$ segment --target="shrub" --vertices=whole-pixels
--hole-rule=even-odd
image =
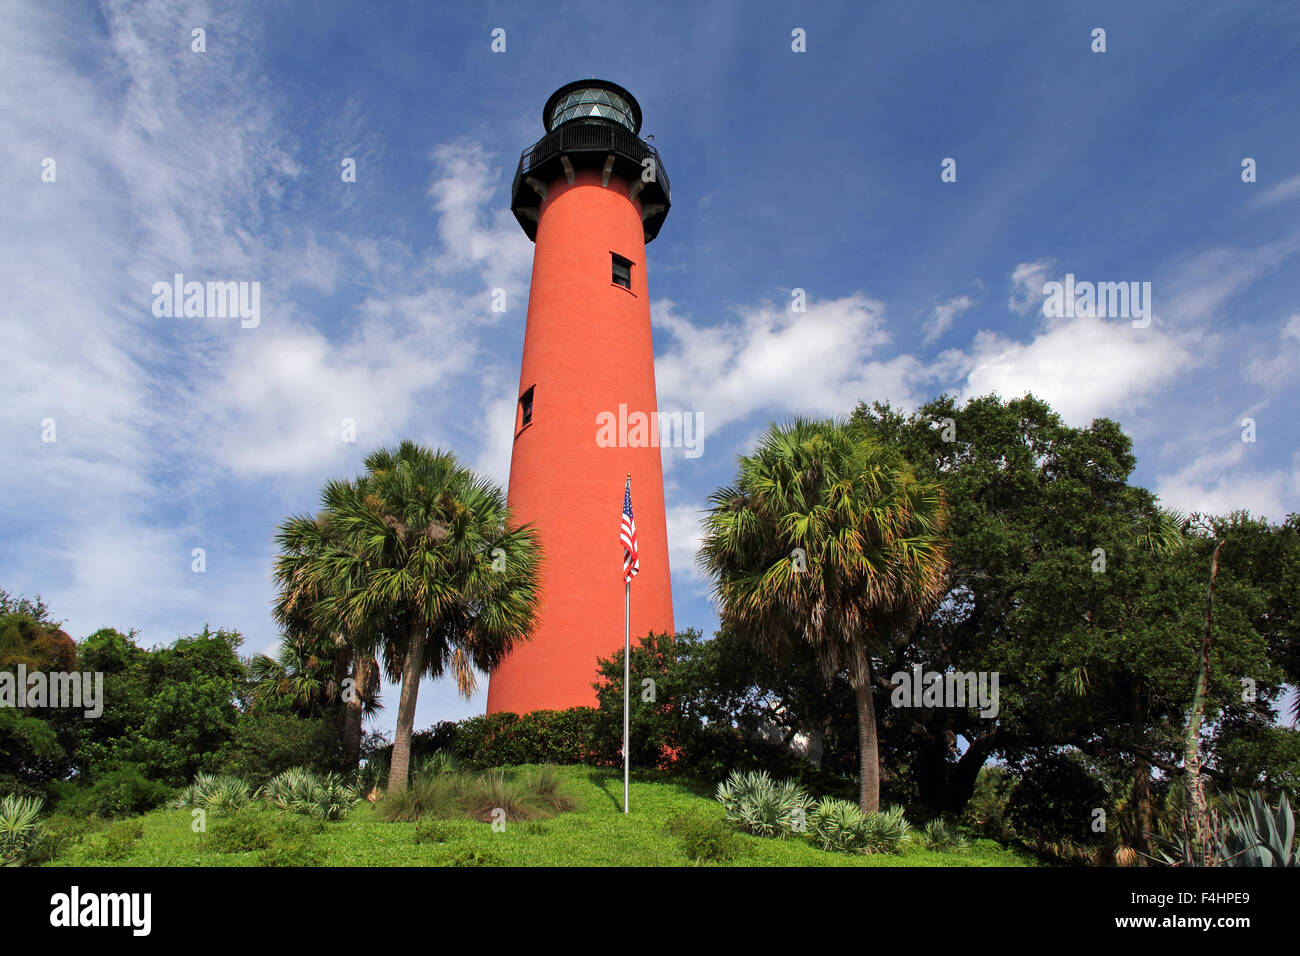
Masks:
[[[448,750],[439,749],[418,759],[414,763],[414,776],[430,776],[455,772],[460,769],[458,759]]]
[[[801,832],[812,801],[805,791],[793,780],[774,782],[766,772],[760,770],[742,774],[736,770],[717,788],[716,797],[723,805],[727,822],[746,832],[759,836],[784,838],[792,832]]]
[[[258,851],[271,847],[277,840],[275,821],[256,809],[243,809],[219,821],[207,835],[207,841],[214,851],[220,853],[234,853]]]
[[[259,793],[263,798],[282,810],[314,817],[323,820],[335,820],[341,818],[360,800],[355,791],[343,782],[342,778],[333,773],[318,775],[306,768],[298,767],[284,771],[266,784]]]
[[[46,835],[39,816],[44,801],[36,797],[9,794],[0,799],[0,866],[20,866],[32,861],[38,855]]]
[[[174,803],[180,807],[191,806],[218,815],[237,812],[253,805],[255,797],[249,784],[241,778],[230,775],[211,775],[199,773],[191,785],[183,789]]]
[[[103,817],[121,817],[139,815],[165,803],[174,791],[167,784],[147,779],[136,764],[126,764],[97,778],[88,786],[75,789],[59,803],[60,810],[71,815],[97,815]]]
[[[444,741],[451,737],[454,756],[473,766],[497,766],[505,764],[543,763],[567,764],[590,763],[597,759],[595,736],[596,709],[588,707],[578,707],[565,710],[542,710],[523,715],[505,712],[471,718],[457,724],[453,735],[443,728],[429,738]]]
[[[740,842],[735,833],[728,828],[723,821],[699,814],[676,814],[666,822],[665,829],[680,840],[686,857],[693,862],[724,862],[734,859],[740,852]]]
[[[271,867],[317,867],[323,862],[323,853],[309,837],[295,837],[279,840],[259,855],[259,860],[262,866]]]
[[[425,817],[465,817],[485,822],[493,821],[496,809],[505,810],[505,820],[521,820],[543,818],[573,809],[577,804],[564,788],[564,782],[553,767],[543,767],[513,775],[499,769],[476,775],[459,772],[422,773],[415,776],[405,791],[386,794],[376,805],[380,813],[386,820],[413,822]]]
[[[1207,865],[1217,867],[1300,867],[1300,842],[1297,838],[1294,814],[1284,793],[1274,808],[1264,796],[1255,791],[1243,796],[1229,796],[1221,810],[1210,809],[1210,833],[1204,856],[1198,851],[1190,814],[1184,813],[1171,835],[1157,840],[1157,861],[1174,866],[1200,867]]]
[[[127,856],[134,844],[143,837],[143,824],[139,819],[118,820],[101,831],[86,839],[87,857],[92,860],[109,861],[121,860]]]
[[[313,840],[313,835],[324,829],[324,824],[313,818],[279,816],[254,808],[246,808],[219,820],[207,837],[210,846],[218,853],[257,853],[260,866],[313,866],[319,864],[322,857]]]
[[[577,801],[566,791],[564,779],[553,765],[546,764],[528,771],[524,779],[524,787],[529,795],[529,800],[535,808],[540,809],[547,814],[568,812],[577,806]]]
[[[440,844],[452,842],[456,837],[454,830],[444,822],[426,819],[417,822],[413,835],[413,841],[417,844]]]
[[[48,862],[58,858],[102,826],[102,821],[95,817],[73,816],[60,812],[51,815],[43,821],[44,837],[32,858],[32,862]]]
[[[1109,797],[1101,781],[1104,777],[1090,769],[1082,756],[1074,753],[1053,753],[1028,758],[1017,770],[1017,782],[1007,802],[1006,819],[1016,833],[1037,847],[1072,845],[1083,848],[1097,840],[1090,828],[1093,807],[1109,806]]]
[[[485,822],[495,822],[498,811],[503,811],[505,820],[512,821],[529,819],[533,816],[529,791],[520,781],[507,776],[503,769],[494,769],[474,778],[465,795],[466,808],[472,818]]]
[[[969,849],[970,843],[965,834],[955,826],[951,826],[943,820],[936,818],[928,823],[921,832],[920,836],[922,844],[929,850],[935,852],[964,852]]]
[[[987,836],[1004,841],[1010,839],[1012,835],[1005,818],[1009,797],[1015,781],[1005,767],[989,764],[979,770],[972,795],[962,814],[962,821]]]
[[[384,819],[394,822],[415,822],[425,817],[450,817],[463,815],[460,799],[460,777],[455,775],[416,776],[404,791],[386,793],[376,804],[376,808]]]
[[[263,781],[294,767],[304,767],[320,773],[338,769],[340,755],[339,732],[333,721],[323,718],[306,719],[292,715],[268,713],[246,715],[240,719],[231,738],[219,752],[215,763],[219,772],[255,781]]]
[[[864,833],[867,852],[897,853],[903,841],[911,829],[901,806],[892,806],[887,809],[866,815],[866,822]]]
[[[814,843],[824,850],[843,852],[870,852],[897,853],[910,828],[901,807],[895,806],[879,812],[864,814],[858,805],[849,801],[828,798],[818,802],[810,818],[810,830]]]
[[[822,799],[814,808],[810,818],[810,832],[814,843],[823,850],[842,852],[851,852],[865,848],[865,817],[858,804],[838,799]]]

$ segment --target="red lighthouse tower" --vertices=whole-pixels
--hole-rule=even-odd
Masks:
[[[595,704],[596,657],[608,657],[623,646],[624,591],[618,534],[625,479],[630,473],[641,568],[631,587],[630,627],[633,640],[651,631],[672,633],[673,621],[660,448],[646,440],[646,429],[619,428],[618,441],[610,442],[609,417],[632,422],[657,411],[645,250],[664,222],[670,203],[669,184],[656,150],[639,138],[642,111],[631,93],[612,83],[594,79],[567,84],[551,96],[543,109],[544,136],[522,154],[512,187],[512,211],[535,245],[508,492],[515,518],[536,526],[544,552],[540,621],[532,639],[518,646],[490,676],[487,711],[525,712]]]

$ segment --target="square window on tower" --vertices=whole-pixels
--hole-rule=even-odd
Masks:
[[[519,400],[519,419],[517,427],[517,432],[521,430],[531,422],[533,414],[534,391],[535,385],[526,390]]]
[[[631,291],[631,276],[632,262],[612,252],[612,283]]]

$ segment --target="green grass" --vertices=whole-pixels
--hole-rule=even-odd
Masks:
[[[510,822],[498,833],[488,823],[455,819],[418,822],[387,822],[367,803],[358,804],[343,820],[323,823],[315,834],[296,838],[311,850],[302,859],[318,860],[322,866],[432,866],[461,865],[552,866],[690,866],[681,842],[664,824],[677,813],[722,818],[722,808],[709,793],[678,781],[647,775],[633,778],[631,790],[632,815],[622,814],[622,775],[617,771],[575,766],[557,768],[578,808],[546,820]],[[72,846],[49,866],[261,866],[267,858],[266,851],[218,852],[222,841],[212,836],[230,818],[208,814],[208,835],[192,832],[190,809],[159,809],[139,818],[144,832],[115,859],[102,859],[102,841],[90,837]],[[804,839],[782,841],[739,834],[737,856],[725,865],[744,866],[1028,866],[1035,862],[990,840],[977,840],[965,853],[928,852],[919,841],[909,837],[900,855],[850,855],[820,851]],[[281,820],[272,809],[253,811],[272,825]]]

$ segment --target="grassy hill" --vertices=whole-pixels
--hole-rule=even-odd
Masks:
[[[386,822],[369,803],[359,804],[341,821],[320,823],[270,810],[245,811],[238,820],[209,814],[206,833],[194,833],[190,809],[160,809],[132,821],[120,821],[71,845],[50,865],[109,866],[241,866],[245,865],[404,866],[487,865],[526,866],[691,866],[680,839],[664,826],[671,817],[684,813],[722,818],[721,807],[710,795],[680,781],[645,776],[633,779],[631,790],[632,815],[622,814],[622,775],[617,771],[571,766],[560,768],[568,793],[578,801],[577,809],[550,819],[507,823],[503,832],[494,832],[490,824],[466,820],[444,820],[409,823]],[[848,855],[821,851],[802,839],[780,840],[738,835],[738,854],[728,865],[755,866],[1028,866],[1034,861],[988,840],[978,840],[966,852],[929,852],[911,838],[900,855]],[[233,842],[258,848],[222,853]],[[269,835],[275,839],[270,848],[257,845]]]

